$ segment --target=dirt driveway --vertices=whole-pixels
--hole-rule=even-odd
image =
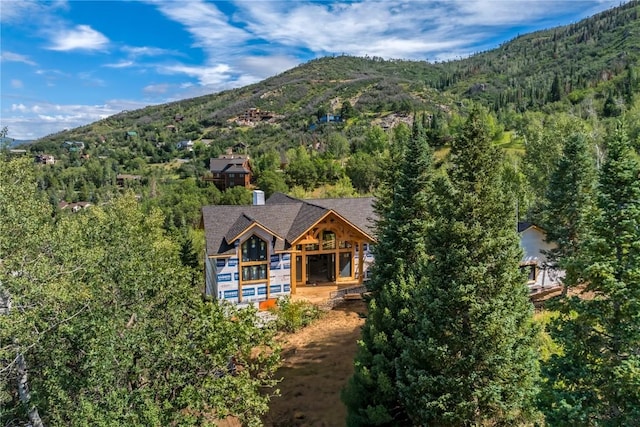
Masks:
[[[284,379],[279,385],[281,396],[272,399],[269,412],[263,419],[265,425],[274,427],[313,426],[339,427],[345,425],[346,409],[340,399],[340,392],[353,372],[353,360],[361,328],[364,323],[365,303],[361,301],[345,302],[326,313],[320,320],[298,332],[287,336],[283,344],[283,364],[277,374]]]

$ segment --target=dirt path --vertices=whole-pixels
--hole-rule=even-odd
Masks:
[[[346,409],[340,399],[340,392],[353,372],[353,360],[364,319],[363,315],[366,311],[366,305],[361,301],[346,302],[330,311],[312,325],[294,334],[287,336],[283,346],[283,364],[277,374],[284,379],[279,385],[281,396],[272,399],[270,411],[263,419],[265,426],[282,427],[303,426],[307,427],[318,426],[337,427],[345,425]]]

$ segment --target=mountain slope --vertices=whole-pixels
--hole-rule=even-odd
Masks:
[[[566,109],[587,99],[596,101],[601,110],[606,95],[629,99],[638,89],[637,69],[640,52],[640,3],[636,0],[571,25],[521,36],[495,49],[463,60],[432,64],[426,62],[340,56],[317,59],[258,83],[241,88],[118,114],[92,124],[43,138],[34,149],[51,149],[64,140],[111,141],[115,144],[127,144],[126,131],[135,131],[140,140],[156,144],[160,142],[173,143],[183,139],[214,139],[218,151],[239,141],[249,141],[252,146],[261,150],[291,145],[310,138],[308,128],[324,113],[339,113],[341,107],[347,100],[359,115],[358,126],[368,126],[376,119],[392,112],[406,113],[413,110],[456,112],[462,100],[473,99],[483,103],[498,111],[508,109],[522,112],[529,109],[540,109],[553,102],[564,101],[556,109]],[[270,129],[265,131],[262,126],[240,127],[233,120],[251,107],[271,112],[278,118],[270,121]]]

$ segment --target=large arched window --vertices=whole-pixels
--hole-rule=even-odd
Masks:
[[[242,256],[242,275],[241,280],[245,282],[263,280],[267,279],[268,270],[267,249],[267,242],[254,235],[241,244]]]

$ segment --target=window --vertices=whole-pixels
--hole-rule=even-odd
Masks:
[[[326,230],[322,232],[322,249],[327,250],[335,249],[336,247],[336,236],[334,232]]]
[[[228,176],[230,178],[234,178],[235,176],[235,174],[233,173],[229,173]]]
[[[259,264],[261,265],[242,266],[242,281],[266,280],[267,276],[267,264]]]
[[[245,262],[259,261],[263,261],[267,259],[267,255],[266,242],[258,237],[254,235],[242,244],[242,261]]]
[[[266,280],[268,272],[267,263],[267,245],[265,241],[254,235],[245,241],[241,246],[242,258],[241,281],[245,282],[249,281]]]
[[[352,247],[352,242],[350,241],[346,241],[340,240],[339,243],[339,248],[342,249],[348,249]]]
[[[527,279],[529,283],[534,282],[536,281],[537,277],[537,265],[535,264],[526,264],[528,265],[524,265],[520,266],[520,268],[521,272],[527,274]]]

